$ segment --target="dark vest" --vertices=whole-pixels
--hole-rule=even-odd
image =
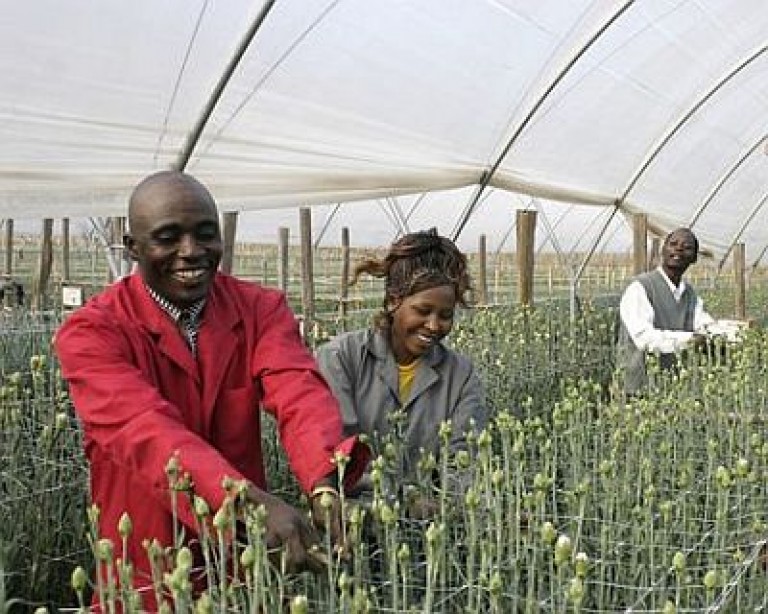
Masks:
[[[693,331],[695,307],[697,299],[695,292],[691,286],[687,284],[680,301],[676,301],[665,279],[657,269],[640,275],[635,279],[642,284],[654,312],[654,328],[663,330],[684,331]],[[635,393],[644,388],[648,382],[645,363],[645,352],[637,348],[622,320],[619,334],[618,353],[618,367],[624,371],[625,392]],[[660,354],[660,364],[663,369],[671,369],[677,364],[677,358],[674,353]]]

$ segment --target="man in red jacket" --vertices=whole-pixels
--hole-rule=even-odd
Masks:
[[[85,433],[85,448],[91,470],[91,496],[100,511],[99,528],[102,536],[112,539],[119,553],[118,519],[127,511],[133,526],[127,556],[134,564],[135,587],[150,586],[150,564],[143,542],[157,538],[162,545],[173,545],[173,517],[166,465],[174,455],[190,478],[195,494],[203,498],[215,513],[228,497],[221,485],[225,477],[246,481],[247,502],[267,508],[266,539],[269,546],[283,546],[290,569],[299,570],[317,565],[309,549],[319,541],[315,530],[300,512],[268,492],[262,455],[259,410],[263,408],[275,416],[292,471],[316,508],[322,491],[333,493],[337,485],[333,457],[337,451],[352,458],[344,482],[352,483],[365,466],[367,449],[354,439],[343,440],[339,407],[299,335],[297,325],[282,293],[217,272],[222,246],[216,203],[205,187],[188,174],[165,170],[148,177],[137,186],[130,198],[127,249],[139,270],[111,286],[68,319],[56,335],[55,346]],[[177,514],[192,542],[198,525],[188,499],[180,496]],[[329,529],[333,538],[341,541],[339,506],[333,504]],[[318,508],[313,518],[328,518]]]

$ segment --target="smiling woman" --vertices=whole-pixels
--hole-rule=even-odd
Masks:
[[[485,394],[471,360],[445,346],[442,341],[451,331],[457,304],[466,305],[465,295],[470,286],[466,258],[449,239],[442,237],[434,230],[406,235],[392,245],[384,258],[363,261],[355,270],[355,281],[364,273],[386,280],[383,310],[375,317],[373,328],[343,334],[320,347],[318,357],[321,369],[341,405],[345,430],[348,435],[364,433],[371,438],[375,453],[379,453],[388,437],[396,437],[404,452],[400,464],[399,484],[416,481],[418,460],[424,451],[439,459],[442,450],[439,433],[444,422],[450,423],[449,455],[467,447],[467,433],[472,429],[481,430],[486,422]]]

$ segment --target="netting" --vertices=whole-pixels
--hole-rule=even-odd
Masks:
[[[283,576],[265,561],[263,591],[257,599],[245,579],[230,594],[226,609],[245,609],[259,600],[268,612],[302,596],[314,611],[347,610],[352,611],[522,611],[645,612],[744,611],[765,608],[768,450],[763,419],[768,387],[763,369],[768,343],[761,331],[750,331],[743,344],[713,355],[692,357],[674,377],[655,376],[656,393],[643,399],[621,400],[611,379],[615,312],[600,305],[586,308],[574,323],[563,302],[539,310],[485,309],[464,314],[449,340],[473,359],[481,372],[495,418],[488,431],[470,440],[468,451],[449,460],[423,458],[419,479],[408,486],[397,481],[398,438],[391,439],[377,462],[384,476],[359,519],[350,560],[332,562],[322,575]],[[85,536],[86,472],[71,406],[48,348],[53,324],[26,320],[5,328],[9,348],[0,384],[3,427],[0,507],[6,591],[31,603],[75,604],[68,577],[75,565],[90,566],[92,558]],[[304,506],[272,429],[266,429],[270,482],[277,493]],[[468,476],[458,492],[448,476],[457,470]],[[435,503],[424,515],[422,501]]]

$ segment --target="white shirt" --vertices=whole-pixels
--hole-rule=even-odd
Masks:
[[[644,286],[636,279],[626,289],[620,301],[620,316],[628,332],[638,349],[649,352],[674,353],[685,347],[692,340],[694,332],[665,330],[654,328],[654,310],[648,298]],[[714,319],[704,310],[703,301],[697,295],[694,310],[694,318],[693,323],[694,331],[703,333],[708,325],[714,323]],[[658,270],[668,285],[676,301],[679,302],[687,286],[682,280],[677,288],[669,279],[660,266]]]

